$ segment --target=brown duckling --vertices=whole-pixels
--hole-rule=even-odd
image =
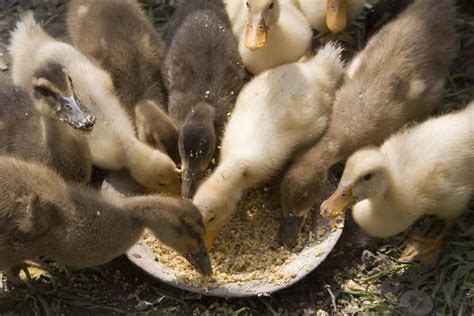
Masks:
[[[0,119],[1,123],[0,142],[0,152],[12,154],[27,160],[39,161],[52,168],[67,180],[87,183],[91,177],[91,156],[85,135],[77,130],[91,131],[95,123],[95,117],[87,108],[82,105],[75,92],[73,83],[66,69],[55,63],[49,63],[37,69],[32,78],[33,96],[29,94],[26,89],[10,85],[0,86]]]
[[[379,145],[389,136],[408,122],[424,119],[435,109],[443,97],[445,80],[449,66],[455,55],[456,48],[455,23],[456,14],[453,0],[426,0],[414,2],[396,19],[385,25],[368,43],[365,49],[354,58],[347,68],[343,85],[336,93],[331,121],[325,134],[320,141],[295,160],[285,175],[281,185],[282,206],[285,214],[279,233],[279,241],[290,246],[294,243],[304,217],[323,192],[327,181],[327,173],[331,166],[346,159],[359,148],[370,145]]]
[[[147,133],[139,139],[151,145],[155,145],[174,158],[178,157],[177,137],[178,131],[164,110],[166,106],[165,92],[161,75],[162,56],[164,51],[164,42],[140,7],[138,1],[122,0],[96,1],[88,0],[74,0],[70,3],[67,20],[68,28],[75,47],[85,55],[96,60],[102,68],[110,73],[118,96],[131,118],[135,120],[137,130]],[[137,106],[146,107],[151,116],[138,120],[135,115]]]
[[[224,125],[232,111],[237,95],[244,82],[245,72],[222,0],[187,0],[180,5],[168,29],[165,38],[169,40],[169,47],[163,68],[163,73],[169,96],[169,102],[168,109],[171,116],[176,122],[179,127],[179,149],[183,170],[182,194],[186,197],[192,197],[212,159]]]
[[[43,256],[64,265],[80,268],[101,265],[124,253],[138,241],[146,227],[162,242],[182,254],[202,273],[207,275],[213,273],[204,239],[205,230],[200,213],[192,203],[185,200],[156,196],[125,197],[115,194],[97,192],[78,184],[69,184],[53,171],[41,164],[23,161],[12,157],[0,157],[0,252],[0,270],[9,269],[27,260]]]

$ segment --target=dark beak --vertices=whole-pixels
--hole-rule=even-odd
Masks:
[[[61,102],[61,107],[57,114],[60,119],[70,125],[72,128],[77,129],[84,131],[90,131],[92,130],[96,120],[96,118],[90,111],[90,110],[83,106],[79,100],[75,96],[65,97],[61,96],[60,100]]]
[[[278,239],[279,243],[286,246],[291,248],[296,244],[299,231],[304,221],[304,216],[301,217],[291,214],[287,215],[281,220],[278,232]]]
[[[184,256],[197,271],[206,276],[208,276],[212,274],[212,268],[210,259],[208,251],[204,243],[203,244],[200,249],[196,252],[191,254],[185,254]]]
[[[191,200],[199,186],[199,184],[202,179],[204,175],[204,173],[200,171],[195,171],[191,170],[188,168],[186,168],[183,173],[182,184],[181,192],[183,197]]]

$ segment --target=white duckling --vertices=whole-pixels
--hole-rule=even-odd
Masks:
[[[379,148],[363,149],[352,155],[347,162],[344,172],[336,192],[321,205],[321,212],[327,216],[337,215],[353,205],[353,217],[358,224],[371,235],[378,237],[389,237],[405,230],[423,215],[435,215],[445,221],[445,230],[436,239],[415,238],[415,247],[408,247],[402,256],[403,260],[419,259],[427,263],[439,255],[439,247],[448,228],[452,227],[456,219],[466,207],[474,192],[474,101],[467,108],[461,111],[429,120],[424,123],[396,134],[390,138]]]
[[[230,18],[234,34],[239,44],[239,51],[246,68],[255,75],[267,69],[270,69],[281,65],[298,61],[306,52],[310,46],[312,35],[311,29],[305,17],[290,0],[225,0],[226,10]]]
[[[203,214],[210,245],[222,225],[228,221],[236,209],[236,205],[246,190],[273,175],[290,157],[297,148],[314,142],[319,139],[327,125],[336,88],[339,84],[343,73],[343,64],[341,60],[341,49],[329,43],[308,61],[285,65],[268,71],[258,76],[245,86],[238,97],[234,111],[225,129],[219,163],[213,174],[200,186],[193,201]]]
[[[322,34],[321,36],[327,35],[330,32],[334,34],[339,34],[354,20],[358,17],[364,8],[365,4],[365,0],[295,0],[300,10],[305,16],[312,27]]]
[[[31,80],[36,69],[49,62],[54,62],[63,66],[69,73],[78,96],[86,107],[97,117],[97,122],[93,130],[87,139],[91,150],[93,164],[101,169],[112,170],[128,169],[133,177],[142,185],[153,190],[179,192],[179,180],[174,162],[167,155],[140,142],[136,137],[133,125],[116,95],[110,76],[94,64],[69,44],[57,40],[48,35],[36,21],[30,11],[19,21],[16,28],[12,33],[11,42],[9,49],[13,60],[12,75],[14,84],[31,89]]]

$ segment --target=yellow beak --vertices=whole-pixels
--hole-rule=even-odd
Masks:
[[[321,205],[320,210],[321,215],[327,218],[335,218],[342,214],[349,208],[353,206],[357,201],[352,194],[352,188],[347,188],[339,186],[335,192]]]
[[[249,22],[246,29],[245,40],[245,44],[247,48],[253,51],[263,48],[265,45],[268,28],[262,16]]]
[[[217,229],[213,230],[207,230],[206,235],[206,245],[208,250],[210,251],[213,247],[214,242],[219,233],[219,230]]]
[[[347,23],[347,0],[328,0],[327,5],[327,25],[329,30],[334,33],[338,33],[342,32],[345,28]]]

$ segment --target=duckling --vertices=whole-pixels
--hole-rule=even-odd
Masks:
[[[379,148],[360,149],[349,158],[337,190],[321,206],[321,213],[326,216],[334,216],[353,206],[353,217],[358,224],[371,235],[384,238],[397,234],[405,230],[423,215],[434,215],[446,221],[444,232],[433,240],[416,238],[416,248],[409,248],[401,259],[430,259],[438,256],[441,243],[448,228],[452,227],[457,217],[463,212],[474,192],[474,101],[465,110],[431,119],[415,127],[406,129],[391,137]]]
[[[237,95],[243,84],[245,76],[245,70],[238,53],[236,45],[224,7],[220,0],[194,0],[185,2],[179,7],[168,29],[166,37],[170,43],[163,67],[163,74],[169,95],[169,102],[168,109],[171,116],[179,127],[179,150],[183,170],[182,195],[188,198],[192,197],[211,161],[214,156],[216,146],[219,142],[221,131],[231,112]]]
[[[212,274],[212,269],[204,240],[205,230],[200,213],[189,201],[157,196],[122,197],[116,194],[109,194],[98,192],[78,184],[69,184],[52,170],[40,164],[3,156],[0,160],[0,238],[0,270],[9,269],[29,259],[44,256],[63,265],[79,268],[89,267],[103,264],[124,253],[138,241],[146,227],[162,242],[186,257],[202,274]]]
[[[48,63],[33,74],[32,87],[34,92],[32,96],[24,88],[7,85],[0,86],[0,152],[6,154],[12,154],[27,160],[39,161],[51,167],[67,180],[85,183],[89,182],[91,177],[91,156],[85,135],[76,130],[90,131],[95,123],[95,118],[88,109],[83,106],[75,93],[73,84],[66,69],[58,64]]]
[[[295,0],[301,11],[305,16],[312,27],[320,33],[319,37],[325,37],[331,38],[330,33],[338,35],[335,37],[350,42],[354,41],[346,34],[342,33],[347,26],[360,15],[364,8],[366,0]]]
[[[32,77],[35,71],[49,62],[55,62],[67,69],[72,79],[77,94],[85,106],[89,108],[97,118],[97,123],[87,139],[91,152],[93,165],[99,168],[109,170],[115,170],[128,169],[133,177],[142,185],[153,190],[175,192],[179,189],[179,180],[175,164],[167,155],[144,144],[137,139],[134,128],[127,114],[117,97],[110,76],[102,70],[69,44],[59,41],[49,36],[35,20],[31,12],[24,16],[12,33],[11,42],[9,49],[12,56],[12,76],[14,84],[30,88]]]
[[[345,161],[347,157],[361,147],[381,144],[386,138],[409,122],[425,119],[439,104],[443,96],[445,80],[449,66],[455,55],[456,48],[455,23],[455,7],[452,0],[427,0],[414,2],[396,19],[385,25],[368,43],[365,49],[356,55],[347,68],[343,85],[336,94],[331,120],[328,128],[321,140],[302,155],[295,159],[285,175],[281,184],[281,199],[285,217],[280,225],[279,238],[280,242],[290,246],[294,244],[304,216],[316,202],[325,190],[328,170],[336,163]]]
[[[256,75],[265,70],[274,68],[280,65],[296,62],[306,53],[310,46],[312,37],[312,31],[305,17],[297,8],[292,1],[286,0],[226,0],[226,9],[232,23],[234,35],[238,41],[240,54],[246,67],[252,74]]]
[[[75,0],[70,3],[67,18],[68,29],[75,47],[85,55],[93,59],[110,74],[118,96],[139,132],[139,139],[167,153],[175,159],[178,152],[177,142],[178,132],[165,110],[166,106],[165,90],[161,74],[161,68],[164,50],[164,42],[144,13],[141,9],[137,1],[123,0],[100,1],[84,0]],[[139,120],[136,114],[137,107],[145,108],[150,117],[141,116]]]
[[[320,137],[327,126],[335,91],[343,75],[343,64],[341,60],[341,48],[328,44],[313,57],[306,61],[281,66],[263,73],[256,77],[243,89],[238,97],[234,111],[225,129],[219,163],[213,173],[198,190],[193,200],[203,215],[208,235],[209,246],[221,227],[230,219],[244,191],[275,174],[299,147],[313,143]]]

